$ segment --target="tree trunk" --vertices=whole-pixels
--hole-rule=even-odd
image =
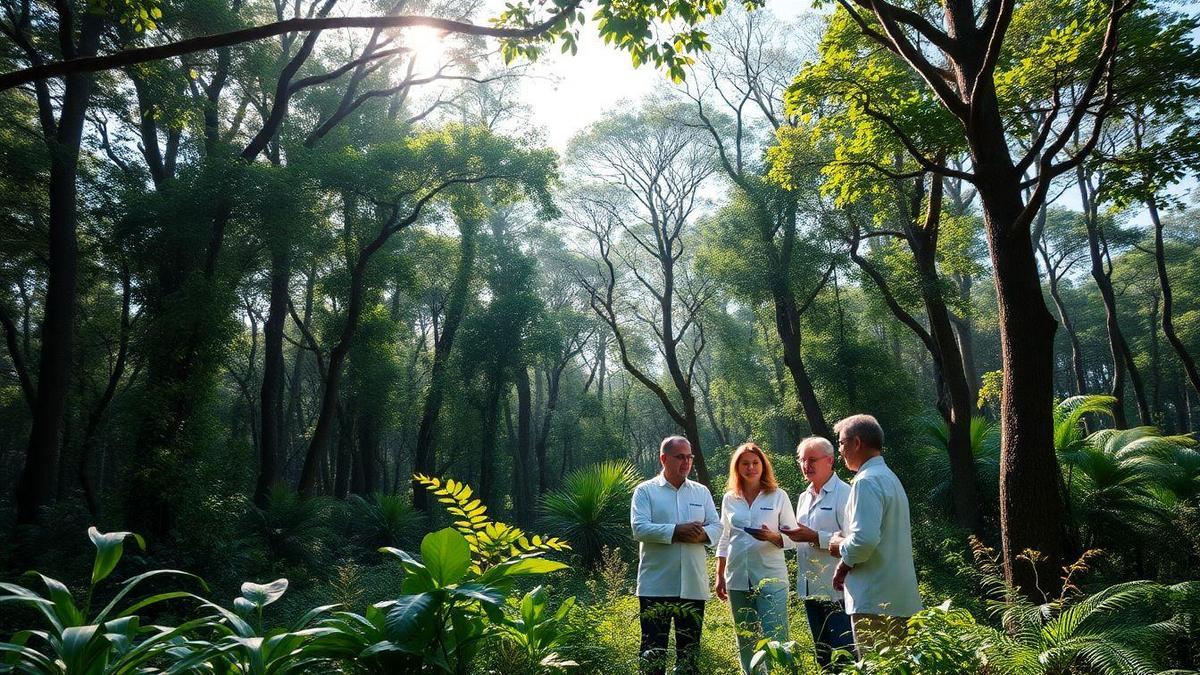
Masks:
[[[538,497],[544,496],[548,489],[548,475],[549,467],[547,459],[547,450],[549,438],[552,428],[553,417],[557,407],[562,373],[568,361],[563,361],[555,365],[554,369],[547,373],[547,396],[539,431],[535,446],[535,453],[538,466]]]
[[[954,325],[959,346],[959,350],[962,355],[972,402],[977,401],[980,384],[980,378],[976,362],[974,346],[974,333],[973,320],[970,314],[960,317],[952,313],[951,318]],[[969,307],[973,280],[969,275],[956,278],[960,296]]]
[[[516,367],[516,386],[518,405],[518,414],[515,450],[513,460],[513,478],[512,487],[515,519],[518,525],[527,525],[533,521],[534,511],[532,459],[530,449],[532,416],[530,382],[528,367],[522,363]],[[544,476],[545,448],[542,442],[543,433],[539,434],[538,475],[539,496],[544,488]]]
[[[974,150],[997,295],[1003,367],[1001,406],[1001,466],[1000,499],[1002,552],[1006,578],[1028,597],[1041,598],[1041,591],[1055,592],[1062,566],[1072,558],[1074,550],[1064,519],[1064,489],[1053,442],[1053,346],[1056,323],[1045,307],[1029,227],[1015,227],[1023,207],[1014,181],[997,174],[1012,166],[1001,132],[988,144]],[[1041,553],[1035,562],[1017,559],[1028,549]],[[998,110],[993,122],[999,130]],[[998,157],[1009,160],[996,166]]]
[[[354,483],[354,493],[362,495],[369,495],[379,491],[379,473],[378,469],[381,440],[379,418],[376,414],[364,411],[362,406],[355,406],[359,409],[356,414],[356,428],[358,439],[358,456],[355,462],[356,474],[358,478]]]
[[[117,354],[106,387],[99,401],[90,413],[81,442],[78,466],[78,478],[89,513],[94,517],[99,513],[99,498],[91,480],[89,462],[93,441],[109,405],[115,396],[118,385],[124,373],[127,358],[130,333],[130,314],[131,286],[128,265],[121,263],[122,304]]]
[[[429,387],[422,413],[414,454],[413,472],[428,475],[435,473],[435,445],[438,419],[443,399],[446,375],[446,370],[455,335],[465,313],[470,282],[473,276],[476,247],[476,237],[477,223],[463,223],[461,229],[460,254],[459,265],[446,307],[446,314],[441,333],[436,340]],[[423,486],[413,481],[413,507],[421,511],[428,511],[430,506],[429,495]]]
[[[1126,340],[1119,325],[1115,295],[1111,280],[1111,269],[1106,269],[1107,243],[1102,243],[1096,203],[1081,166],[1077,171],[1077,175],[1084,211],[1084,220],[1086,224],[1091,265],[1091,274],[1097,285],[1106,311],[1106,325],[1113,368],[1113,375],[1110,394],[1117,400],[1113,408],[1115,425],[1120,429],[1128,428],[1125,410],[1125,378],[1127,371],[1132,381],[1139,415],[1142,425],[1150,425],[1151,419],[1140,375],[1133,363]]]
[[[1086,392],[1085,370],[1082,357],[1082,350],[1076,330],[1066,310],[1065,304],[1062,299],[1058,285],[1059,279],[1051,270],[1048,274],[1049,286],[1049,291],[1052,298],[1061,323],[1067,335],[1071,350],[1072,372],[1075,394],[1081,395]]]
[[[1163,331],[1183,366],[1193,389],[1200,395],[1200,373],[1193,358],[1187,351],[1185,346],[1176,333],[1173,321],[1173,295],[1166,268],[1163,226],[1158,211],[1156,199],[1150,198],[1146,203],[1155,232],[1155,257],[1157,273],[1162,297],[1162,307],[1161,320]]]
[[[783,221],[780,228],[783,234],[782,240],[777,247],[774,237],[775,225],[767,215],[768,211],[762,203],[758,205],[760,221],[759,226],[760,242],[771,264],[770,282],[775,311],[776,328],[783,347],[783,363],[790,373],[795,392],[812,434],[828,438],[833,437],[817,399],[813,382],[803,362],[801,350],[802,333],[801,318],[802,309],[798,306],[792,286],[789,282],[796,232],[796,203],[791,201],[780,217]]]
[[[353,442],[354,436],[353,419],[347,412],[338,395],[334,393],[336,412],[336,418],[338,429],[338,439],[333,481],[333,496],[338,499],[343,499],[349,494],[353,473],[356,469],[353,459]]]
[[[942,197],[942,180],[934,176],[930,192],[928,213],[923,227],[915,224],[916,213],[905,222],[909,233],[908,241],[913,253],[920,280],[920,289],[936,353],[932,354],[948,401],[946,420],[949,432],[948,445],[954,500],[955,520],[961,526],[975,531],[979,524],[977,487],[971,439],[972,402],[963,360],[951,323],[949,312],[942,294],[942,287],[936,266],[937,241]]]
[[[85,115],[90,99],[93,74],[77,73],[64,78],[60,118],[53,135],[46,138],[50,157],[48,243],[48,271],[36,397],[24,465],[15,489],[16,523],[32,524],[40,521],[41,511],[53,499],[61,435],[66,407],[73,350],[74,324],[77,290],[78,246],[77,227],[78,218],[77,189],[78,163]],[[101,16],[88,12],[83,14],[77,56],[86,57],[96,53],[103,24]],[[69,20],[69,16],[60,16],[60,21]]]
[[[288,315],[289,285],[291,270],[291,257],[288,242],[275,243],[271,254],[270,287],[268,315],[264,325],[264,367],[260,398],[260,454],[254,501],[260,507],[265,506],[271,486],[278,480],[278,464],[281,453],[285,424],[283,404],[284,382],[284,362],[283,343],[284,327]]]
[[[495,472],[497,438],[499,430],[500,401],[505,382],[502,366],[497,366],[490,375],[487,396],[481,409],[482,415],[480,455],[479,454],[480,470],[479,481],[476,494],[481,501],[495,512],[497,504],[495,497],[496,470]]]

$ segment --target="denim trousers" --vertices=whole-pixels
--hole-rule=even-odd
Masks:
[[[788,585],[785,581],[763,581],[750,591],[728,590],[729,600],[736,628],[736,638],[743,675],[751,675],[750,664],[758,643],[763,638],[785,642],[789,639],[788,611],[787,607]],[[760,668],[758,672],[766,672]]]

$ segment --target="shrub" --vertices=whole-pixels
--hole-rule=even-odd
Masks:
[[[110,576],[122,557],[126,540],[132,538],[143,551],[146,545],[140,536],[127,532],[100,533],[94,526],[87,531],[95,551],[89,585],[83,598],[77,598],[62,582],[35,572],[28,574],[38,577],[47,590],[43,595],[18,584],[1,583],[0,606],[24,605],[35,610],[42,620],[40,629],[20,630],[7,642],[0,643],[0,672],[51,673],[85,673],[92,675],[135,672],[164,651],[175,638],[212,623],[212,617],[199,618],[174,627],[142,625],[138,612],[168,600],[186,598],[204,601],[188,591],[168,591],[130,601],[131,594],[145,581],[162,577],[185,577],[204,585],[199,578],[181,571],[161,569],[138,574],[122,582],[110,602],[93,615],[92,604],[97,586]]]
[[[606,547],[616,547],[629,540],[628,511],[630,497],[639,480],[636,470],[628,462],[610,461],[577,470],[569,475],[561,489],[546,496],[543,502],[543,527],[562,534],[580,554],[585,568],[594,569],[600,560],[602,550]]]

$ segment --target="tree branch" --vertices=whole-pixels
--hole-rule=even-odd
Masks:
[[[420,15],[295,18],[228,32],[208,35],[147,47],[120,51],[110,55],[68,59],[8,72],[0,76],[0,91],[38,80],[84,72],[98,72],[146,62],[170,58],[196,52],[238,45],[288,33],[356,28],[394,29],[408,27],[428,27],[448,32],[506,39],[526,39],[538,37],[552,28],[566,16],[577,9],[582,0],[571,0],[565,6],[544,21],[525,28],[502,28]]]

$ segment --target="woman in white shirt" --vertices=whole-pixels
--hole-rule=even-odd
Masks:
[[[778,487],[770,461],[761,448],[750,441],[738,447],[731,458],[727,488],[721,507],[722,534],[717,545],[718,567],[716,593],[721,600],[729,600],[735,623],[742,673],[751,674],[750,663],[757,644],[763,637],[787,642],[789,632],[787,606],[789,582],[784,555],[784,548],[794,548],[794,542],[780,534],[780,528],[793,529],[798,526],[792,505],[785,491]]]

